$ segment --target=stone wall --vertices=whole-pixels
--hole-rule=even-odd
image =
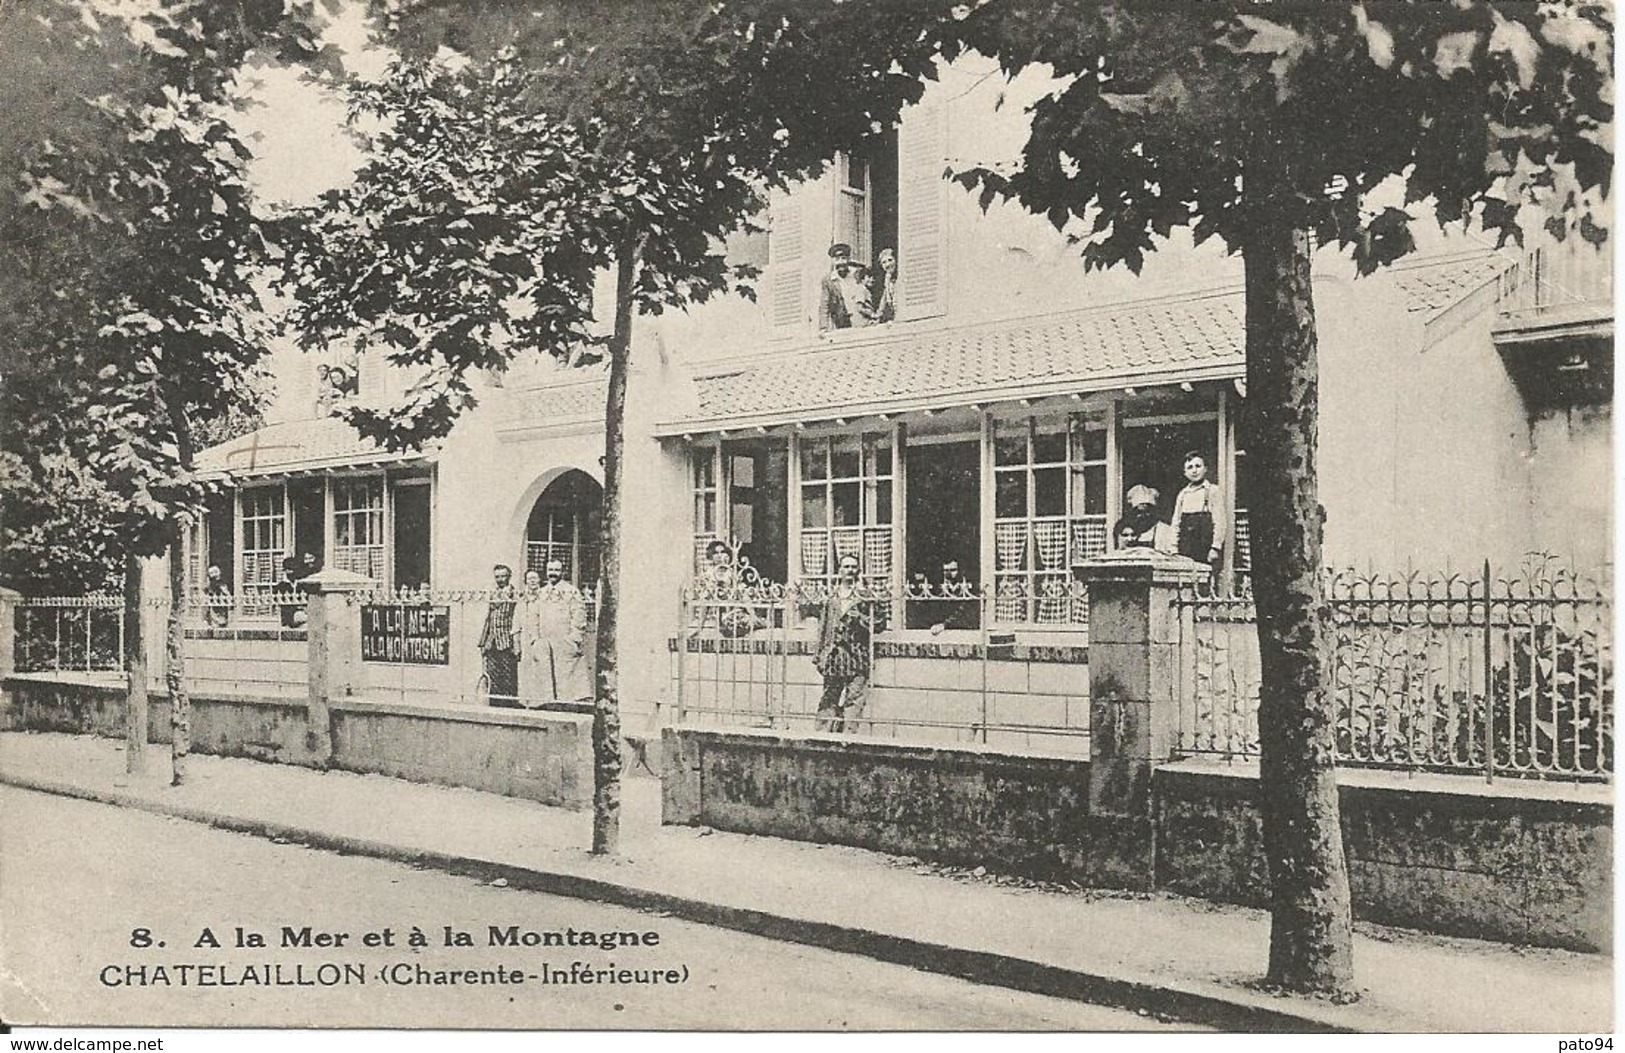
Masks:
[[[1612,802],[1607,788],[1503,780],[1490,785],[1473,776],[1433,776],[1349,770],[1340,773],[1342,823],[1356,918],[1441,933],[1598,952],[1611,946],[1612,860]],[[1185,762],[1158,769],[1156,885],[1183,894],[1259,906],[1267,904],[1267,883],[1256,767]]]
[[[334,751],[326,767],[478,789],[573,809],[586,809],[591,799],[591,718],[572,714],[423,706],[347,698],[334,701],[329,710]],[[193,752],[307,766],[321,766],[308,741],[305,704],[284,699],[194,693],[191,698]],[[8,730],[54,731],[124,737],[124,689],[122,684],[18,675],[5,679],[0,726]],[[168,697],[158,692],[149,699],[149,740],[166,744],[170,738]]]
[[[592,794],[591,717],[570,714],[480,709],[450,709],[347,698],[333,707],[334,767],[470,788],[576,809],[587,808]]]
[[[1262,849],[1256,766],[1185,762],[1157,766],[1150,781],[1151,819],[1092,812],[1089,802],[1090,761],[969,747],[935,748],[829,735],[682,727],[665,730],[663,821],[815,842],[843,844],[1035,877],[1075,879],[1097,887],[1164,890],[1200,898],[1259,906],[1266,904],[1267,871]],[[1343,818],[1357,918],[1447,934],[1591,951],[1611,947],[1612,806],[1607,787],[1576,787],[1503,780],[1489,786],[1474,777],[1344,771]]]
[[[971,746],[938,747],[849,740],[834,735],[666,728],[663,752],[663,821],[818,842],[836,843],[1053,877],[1074,877],[1088,874],[1094,847],[1087,810],[1087,762],[1070,758],[1020,755]]]

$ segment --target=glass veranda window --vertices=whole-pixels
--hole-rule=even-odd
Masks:
[[[994,556],[995,560],[993,622],[1005,624],[1073,625],[1087,622],[1086,603],[1071,594],[1071,563],[1105,552],[1107,535],[1106,508],[1107,467],[1104,423],[1088,417],[1045,420],[1030,418],[996,424],[994,434]]]
[[[367,576],[383,583],[385,572],[384,505],[382,479],[370,478],[335,483],[333,492],[334,540],[333,565],[338,569]]]
[[[287,542],[285,492],[281,486],[245,489],[241,496],[243,548],[241,553],[243,596],[248,613],[262,615],[272,613],[270,594],[279,577],[282,561],[288,553]]]
[[[887,588],[892,572],[892,500],[893,448],[890,434],[808,439],[801,446],[802,526],[799,557],[802,581],[830,583],[836,575],[840,558],[849,554],[859,557],[862,578],[874,587]]]
[[[702,571],[706,563],[705,552],[708,545],[719,538],[719,500],[718,469],[719,449],[715,447],[696,447],[691,450],[691,489],[693,508],[693,541],[694,555],[693,566],[696,572]]]

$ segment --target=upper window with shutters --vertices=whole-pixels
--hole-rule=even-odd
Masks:
[[[814,330],[824,334],[944,314],[945,256],[943,215],[947,185],[943,179],[945,136],[943,108],[934,106],[910,110],[899,129],[879,135],[862,150],[839,155],[822,180],[773,196],[766,287],[774,335],[786,338],[803,336]]]

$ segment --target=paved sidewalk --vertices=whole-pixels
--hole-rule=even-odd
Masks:
[[[659,825],[659,784],[646,776],[624,782],[621,854],[613,859],[589,855],[590,817],[515,799],[382,777],[193,755],[188,785],[169,787],[167,750],[153,746],[149,775],[128,777],[119,742],[82,736],[0,733],[0,782],[100,800],[320,847],[410,861],[506,884],[639,907],[766,936],[859,953],[989,983],[1125,1006],[1218,1027],[1241,1030],[1606,1033],[1613,1028],[1612,958],[1421,935],[1362,926],[1355,950],[1361,1001],[1345,1006],[1266,994],[1251,988],[1266,959],[1268,920],[1263,912],[1174,897],[1048,891],[952,877],[929,866],[857,849]]]

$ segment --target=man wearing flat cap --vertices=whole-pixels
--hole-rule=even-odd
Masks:
[[[834,243],[827,251],[831,261],[830,271],[822,278],[820,291],[818,325],[820,331],[850,328],[853,322],[844,287],[852,264],[852,249],[847,243]]]

